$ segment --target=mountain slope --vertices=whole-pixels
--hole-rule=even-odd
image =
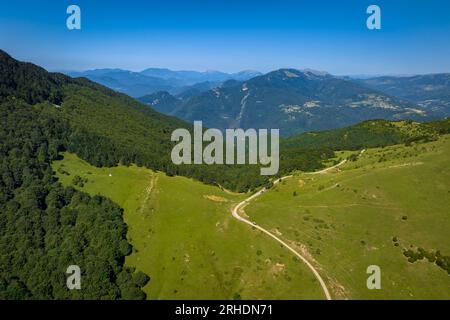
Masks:
[[[47,100],[57,104],[61,102],[63,94],[62,90],[62,86],[69,83],[70,78],[61,74],[53,73],[50,74],[44,69],[29,63],[20,62],[11,58],[6,52],[0,50],[0,102],[10,96],[14,96],[21,99],[30,104],[33,104]]]
[[[380,77],[363,80],[359,80],[358,82],[367,86],[385,93],[391,95],[416,103],[427,111],[431,111],[440,115],[441,116],[450,116],[450,73],[446,74],[439,74],[421,75],[409,77]]]
[[[325,73],[287,69],[282,69],[242,82],[232,81],[225,83],[221,86],[195,96],[181,103],[175,100],[173,104],[179,104],[171,108],[167,106],[168,98],[164,101],[166,105],[159,110],[171,110],[170,114],[191,122],[195,120],[203,120],[206,126],[222,129],[235,127],[248,128],[280,128],[283,135],[315,130],[322,130],[347,126],[366,120],[375,119],[386,119],[391,120],[408,119],[421,121],[432,118],[432,114],[428,113],[413,103],[380,93],[354,82],[334,77]],[[154,106],[158,109],[157,102]]]
[[[448,299],[450,291],[450,238],[448,232],[450,225],[449,213],[450,205],[450,136],[446,135],[433,142],[368,149],[358,158],[356,151],[339,170],[314,175],[298,172],[248,204],[244,209],[248,219],[269,230],[273,230],[284,241],[300,249],[321,270],[321,274],[330,286],[333,296],[340,299]],[[381,268],[382,290],[367,290],[367,270],[369,265],[377,265]],[[341,159],[347,158],[349,153],[345,153]]]
[[[59,74],[50,74],[41,68],[14,60],[4,52],[0,52],[0,177],[0,299],[62,299],[144,299],[145,295],[140,289],[149,281],[148,276],[124,266],[124,258],[131,253],[131,247],[126,238],[127,227],[123,221],[122,209],[111,201],[101,196],[91,197],[72,188],[65,188],[54,178],[51,164],[67,146],[72,130],[68,123],[59,117],[44,110],[38,103],[45,104],[54,109],[60,108],[56,103],[61,103],[65,97],[64,86],[79,83]],[[79,266],[82,277],[82,290],[68,290],[66,283],[68,266]]]
[[[112,199],[124,208],[124,218],[129,226],[128,237],[135,250],[126,260],[126,264],[151,275],[151,281],[144,289],[150,299],[232,299],[238,297],[245,299],[288,299],[322,298],[320,288],[304,265],[292,259],[284,250],[258,233],[249,230],[230,218],[229,213],[230,207],[244,198],[245,194],[231,193],[216,186],[206,185],[195,180],[182,177],[172,177],[143,168],[119,166],[114,168],[95,168],[71,154],[65,152],[63,160],[54,162],[54,169],[64,185],[70,186],[93,195],[100,194]],[[283,265],[282,275],[289,276],[290,281],[280,281],[280,277],[274,277],[273,270],[278,263]],[[90,180],[85,186],[74,185],[71,180],[75,174]],[[264,262],[265,257],[270,257],[272,262]],[[294,287],[301,287],[303,290],[290,290]]]
[[[408,144],[418,141],[430,141],[435,140],[441,135],[450,133],[450,119],[446,119],[435,122],[421,123],[407,121],[403,121],[393,122],[384,120],[368,121],[353,126],[318,132],[311,132],[295,135],[282,140],[282,147],[287,149],[300,147],[305,149],[328,148],[335,150],[359,150],[365,148],[381,147],[403,143]]]
[[[158,92],[148,95],[139,98],[139,101],[152,107],[159,112],[170,115],[182,104],[182,100],[177,98],[166,91],[158,91]]]

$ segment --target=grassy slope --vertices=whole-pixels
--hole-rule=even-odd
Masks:
[[[231,207],[246,196],[226,193],[218,188],[210,186],[182,177],[168,177],[161,173],[155,173],[147,169],[135,167],[95,168],[71,154],[66,153],[63,160],[54,163],[54,169],[64,185],[70,185],[75,174],[88,179],[84,187],[80,189],[91,194],[99,193],[110,198],[125,209],[125,220],[129,227],[128,236],[136,251],[126,260],[128,265],[134,266],[150,275],[152,281],[144,288],[150,299],[231,299],[238,293],[245,299],[320,299],[324,298],[319,285],[310,272],[301,262],[294,260],[287,251],[258,232],[251,230],[231,217]],[[61,174],[57,169],[62,166],[70,175]]]
[[[298,174],[263,195],[246,208],[246,213],[261,226],[280,232],[283,239],[305,245],[308,251],[325,272],[323,272],[334,285],[334,293],[337,297],[369,299],[385,298],[389,299],[450,298],[450,278],[447,272],[425,260],[410,264],[401,252],[411,246],[439,250],[445,255],[449,255],[450,241],[449,235],[450,225],[450,136],[444,136],[440,141],[408,147],[401,145],[378,149],[368,149],[358,161],[348,163],[335,173],[317,175]],[[371,264],[380,265],[382,274],[382,290],[368,290],[366,286],[366,268]],[[399,247],[394,246],[393,237],[399,237]],[[379,162],[381,157],[387,161]]]

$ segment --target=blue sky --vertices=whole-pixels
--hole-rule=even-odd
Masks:
[[[18,59],[31,61],[52,70],[81,70],[93,68],[116,67],[134,70],[141,70],[148,67],[164,67],[175,69],[238,71],[246,68],[265,72],[283,67],[319,69],[336,74],[405,74],[450,72],[450,0],[408,0],[295,0],[258,1],[250,0],[185,0],[181,1],[123,0],[118,1],[92,0],[50,0],[30,1],[16,0],[0,2],[0,47]],[[382,12],[382,30],[369,31],[366,26],[366,9],[371,4],[380,5]],[[72,4],[80,5],[82,17],[82,30],[70,31],[66,28],[66,8]]]

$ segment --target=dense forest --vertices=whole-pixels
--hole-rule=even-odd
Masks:
[[[69,129],[67,124],[42,113],[37,109],[17,99],[6,99],[0,105],[0,299],[142,299],[146,296],[140,289],[149,280],[146,275],[124,267],[124,259],[132,250],[126,239],[127,228],[123,221],[121,208],[107,199],[99,196],[91,197],[72,188],[65,188],[54,178],[50,162],[58,157],[59,151],[63,150]],[[66,270],[69,265],[79,265],[82,272],[82,290],[68,290],[66,286]]]

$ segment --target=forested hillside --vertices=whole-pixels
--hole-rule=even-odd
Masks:
[[[356,81],[368,87],[415,103],[426,110],[428,110],[442,117],[450,115],[450,73],[439,74],[419,75],[407,77],[401,77],[387,76],[361,80]]]
[[[96,166],[113,166],[119,163],[127,164],[134,163],[172,175],[181,175],[194,178],[209,184],[219,184],[223,187],[237,191],[248,191],[268,182],[268,178],[260,175],[259,167],[254,165],[219,165],[215,166],[199,165],[174,165],[169,157],[174,143],[169,140],[171,133],[178,128],[191,128],[191,125],[175,118],[163,115],[127,96],[113,91],[83,78],[73,79],[60,74],[48,73],[43,69],[31,64],[16,61],[4,52],[0,52],[0,64],[3,72],[0,81],[3,99],[8,96],[23,100],[42,110],[43,113],[56,119],[62,119],[68,123],[70,130],[65,147]],[[281,173],[294,168],[304,170],[313,170],[321,167],[323,159],[332,156],[331,150],[318,150],[314,152],[289,154],[287,151],[281,160]]]
[[[99,196],[91,197],[72,188],[65,188],[55,179],[50,164],[64,148],[70,130],[67,124],[46,114],[18,99],[6,98],[0,103],[0,299],[142,299],[146,296],[140,289],[149,280],[145,274],[124,268],[124,257],[131,253],[131,247],[126,238],[127,228],[122,219],[122,209],[107,199]],[[82,290],[68,290],[66,286],[66,268],[71,265],[79,265],[82,271]],[[32,99],[42,99],[39,94]],[[36,92],[43,93],[36,87]]]
[[[420,123],[409,121],[402,121],[394,122],[383,120],[378,120],[368,121],[349,127],[319,132],[311,132],[289,137],[283,140],[282,145],[285,149],[290,149],[300,147],[307,149],[328,148],[335,150],[356,150],[365,148],[382,147],[401,143],[409,144],[415,141],[429,141],[434,140],[440,135],[450,133],[450,118],[442,120],[424,123]]]

